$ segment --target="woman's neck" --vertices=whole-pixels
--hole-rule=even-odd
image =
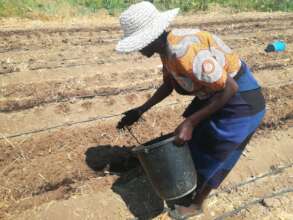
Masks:
[[[167,39],[169,32],[170,31],[166,32],[168,31],[164,31],[164,32],[160,37],[160,47],[158,47],[158,49],[157,53],[161,56],[166,56],[167,54]]]

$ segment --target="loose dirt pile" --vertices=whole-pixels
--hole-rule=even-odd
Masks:
[[[160,84],[162,76],[158,66],[160,62],[158,57],[147,59],[138,54],[123,55],[115,53],[114,47],[121,34],[117,24],[90,26],[85,24],[81,25],[47,24],[46,28],[39,25],[37,29],[33,22],[19,25],[4,21],[0,36],[0,173],[0,219],[130,219],[136,217],[143,219],[156,218],[162,212],[164,204],[155,194],[129,150],[137,143],[127,132],[117,132],[115,126],[124,111],[144,102]],[[235,49],[252,68],[256,77],[262,85],[267,102],[267,114],[260,128],[247,148],[236,168],[228,177],[220,188],[211,195],[206,206],[210,214],[198,218],[201,219],[293,219],[293,181],[292,177],[293,157],[293,48],[293,14],[280,13],[276,14],[249,13],[232,15],[228,18],[222,16],[180,17],[174,27],[197,27],[219,34],[231,47]],[[182,119],[181,114],[192,98],[174,94],[145,115],[145,121],[134,125],[133,133],[143,142],[172,131]],[[263,51],[266,45],[275,39],[281,39],[287,42],[288,48],[287,52],[267,54]]]

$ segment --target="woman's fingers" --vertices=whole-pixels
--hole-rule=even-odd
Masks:
[[[137,109],[132,109],[123,113],[124,115],[124,116],[118,123],[116,127],[118,128],[116,129],[122,129],[126,126],[130,126],[136,122],[137,121],[138,121],[141,116],[141,114],[139,110]]]
[[[177,145],[183,145],[192,138],[192,133],[193,129],[192,124],[186,120],[178,126],[175,131],[175,139],[174,143]]]
[[[182,135],[182,129],[181,131],[180,127],[175,130],[175,135],[174,144],[177,146],[183,146],[186,142],[186,141]]]
[[[176,146],[180,147],[184,145],[185,143],[186,142],[176,136],[175,137],[175,138],[173,142]]]

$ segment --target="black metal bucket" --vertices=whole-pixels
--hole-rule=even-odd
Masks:
[[[164,136],[153,140],[135,148],[133,150],[138,156],[139,160],[143,167],[147,175],[155,190],[160,197],[165,200],[172,200],[180,198],[185,196],[192,192],[196,188],[197,178],[196,172],[192,158],[190,152],[189,147],[186,145],[179,147],[175,146],[173,142],[175,138],[169,134],[169,135]]]

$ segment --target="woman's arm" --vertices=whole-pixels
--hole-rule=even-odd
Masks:
[[[184,121],[179,125],[175,131],[177,138],[176,143],[181,144],[191,139],[192,137],[193,128],[197,125],[203,120],[210,116],[214,113],[218,111],[220,109],[228,102],[230,98],[236,94],[238,90],[238,86],[235,80],[232,78],[228,76],[225,87],[224,89],[213,96],[208,104],[204,107],[190,116]]]
[[[141,106],[139,108],[142,112],[146,112],[148,110],[153,106],[159,103],[160,102],[172,93],[173,89],[173,87],[170,81],[166,81],[166,79],[163,83],[157,90],[150,99],[149,99]]]
[[[142,114],[148,110],[153,106],[160,102],[165,98],[170,95],[173,90],[173,87],[171,81],[166,79],[164,79],[163,83],[156,91],[152,97],[145,102],[142,106],[135,108],[123,113],[124,117],[119,121],[116,127],[119,129],[123,129],[126,126],[130,126],[137,121],[138,121]]]
[[[233,78],[229,77],[227,79],[225,89],[220,92],[219,92],[212,97],[208,105],[207,105],[200,110],[196,112],[192,115],[190,117],[191,123],[192,121],[193,126],[197,125],[198,123],[211,115],[216,112],[220,109],[228,102],[230,98],[236,94],[238,90],[238,86],[236,82]]]

